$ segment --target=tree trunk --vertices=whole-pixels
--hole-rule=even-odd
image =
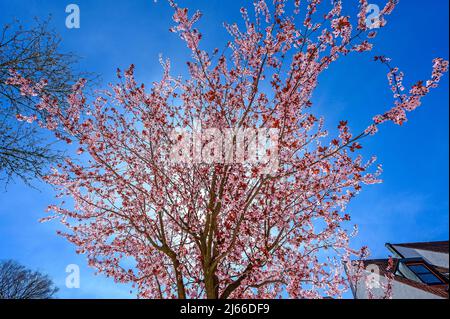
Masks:
[[[206,293],[207,299],[218,299],[218,279],[214,272],[205,272],[205,281],[204,279]]]

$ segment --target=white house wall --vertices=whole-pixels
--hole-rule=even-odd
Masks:
[[[449,269],[449,257],[448,253],[444,253],[436,252],[425,250],[416,249],[394,245],[395,249],[406,258],[414,258],[421,257],[431,264],[436,266],[443,267]]]
[[[431,264],[436,266],[443,267],[448,269],[449,267],[449,255],[445,253],[433,252],[434,251],[418,250],[419,249],[415,250],[425,259]]]
[[[393,299],[446,299],[428,292],[403,283],[398,281],[393,281]],[[357,299],[368,299],[368,292],[366,286],[364,282],[360,282],[356,291],[356,295]],[[384,291],[380,288],[373,288],[372,292],[376,298],[380,298],[385,295]],[[386,282],[386,280],[383,276],[379,282]]]

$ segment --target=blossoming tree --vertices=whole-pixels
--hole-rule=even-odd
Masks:
[[[380,56],[375,58],[390,68],[388,76],[394,96],[393,108],[372,119],[365,131],[353,134],[345,121],[340,121],[337,136],[329,136],[322,120],[313,115],[311,97],[317,85],[318,76],[336,60],[351,53],[369,51],[376,33],[366,18],[368,1],[359,0],[359,14],[355,17],[343,15],[341,0],[323,3],[319,0],[297,1],[275,0],[271,3],[255,0],[253,14],[242,8],[243,26],[225,25],[232,38],[224,52],[207,52],[201,49],[201,34],[194,26],[201,16],[199,11],[190,16],[187,10],[170,1],[174,11],[172,31],[178,33],[192,52],[192,60],[188,62],[189,79],[170,76],[170,62],[161,60],[164,70],[163,79],[148,89],[134,81],[133,66],[124,72],[118,71],[119,82],[90,102],[83,95],[83,79],[76,85],[68,99],[70,108],[61,110],[57,101],[45,95],[45,81],[33,83],[13,71],[8,84],[19,86],[24,94],[34,96],[49,115],[46,121],[38,124],[51,130],[62,128],[76,140],[80,161],[67,160],[65,164],[55,168],[46,180],[60,190],[60,196],[71,198],[73,205],[62,203],[48,207],[54,213],[49,218],[58,218],[69,230],[59,233],[76,245],[79,253],[86,254],[90,265],[119,282],[133,282],[141,298],[272,298],[286,294],[292,298],[316,298],[324,295],[339,296],[347,287],[343,262],[366,251],[352,250],[349,245],[350,233],[341,226],[350,219],[344,208],[365,184],[379,183],[380,168],[370,169],[375,158],[365,161],[357,153],[362,139],[377,132],[379,125],[389,120],[401,125],[407,120],[406,114],[419,106],[422,97],[435,87],[449,64],[441,58],[435,58],[431,80],[418,82],[407,91],[402,84],[403,74],[391,66],[388,58]],[[206,161],[211,152],[225,152],[226,148],[206,135],[198,140],[203,161],[174,161],[173,147],[185,137],[173,133],[181,128],[193,133],[196,123],[201,123],[202,128],[213,128],[222,136],[226,130],[236,132],[249,128],[269,128],[277,130],[276,149],[277,167],[267,172],[267,163]],[[383,27],[397,2],[389,0],[377,18],[377,27]],[[21,114],[18,119],[33,122],[33,114]],[[238,140],[233,132],[228,148],[236,147]]]

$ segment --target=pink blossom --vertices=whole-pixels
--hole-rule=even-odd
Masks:
[[[419,107],[422,97],[435,87],[448,68],[448,62],[436,58],[430,81],[415,83],[409,91],[405,89],[403,73],[389,65],[390,59],[380,56],[374,58],[389,67],[388,80],[394,99],[393,108],[375,118],[363,132],[353,132],[345,119],[339,122],[337,133],[326,131],[324,119],[315,116],[312,98],[320,76],[335,62],[350,53],[368,51],[373,45],[368,41],[375,36],[362,25],[362,11],[358,14],[358,25],[351,25],[355,17],[342,16],[342,1],[334,1],[324,19],[319,0],[311,0],[300,9],[302,1],[295,1],[293,11],[282,1],[276,1],[273,11],[264,0],[256,0],[253,7],[255,15],[241,10],[245,23],[226,25],[231,38],[223,54],[210,54],[201,48],[201,34],[194,26],[201,16],[200,11],[190,15],[188,10],[170,1],[174,10],[172,31],[178,33],[193,56],[187,64],[189,75],[186,79],[171,75],[170,61],[159,59],[163,69],[161,80],[148,87],[135,81],[133,64],[124,72],[117,70],[119,81],[90,100],[85,97],[83,79],[76,83],[67,97],[67,109],[45,93],[45,80],[36,84],[12,70],[7,84],[19,88],[21,93],[35,99],[38,109],[47,111],[49,117],[37,124],[55,133],[56,138],[75,144],[75,152],[87,159],[82,165],[69,159],[55,167],[45,180],[58,189],[58,198],[70,198],[73,205],[62,203],[48,207],[64,228],[59,234],[75,245],[78,253],[86,255],[90,266],[120,282],[131,282],[142,298],[277,298],[286,293],[293,298],[320,298],[323,293],[338,297],[349,288],[342,261],[351,262],[352,257],[365,257],[369,251],[350,247],[350,238],[357,233],[346,230],[351,217],[346,210],[348,203],[367,185],[380,183],[381,165],[374,168],[375,156],[365,161],[360,154],[363,138],[376,133],[382,123],[389,121],[402,125],[407,119],[407,113]],[[186,139],[176,131],[181,128],[190,133],[192,143],[183,151],[193,157],[198,147],[201,153],[211,141],[196,134],[198,127],[216,129],[219,133],[254,128],[277,129],[280,133],[277,139],[279,169],[263,175],[264,165],[235,163],[174,162],[173,146]],[[396,2],[390,0],[383,10],[384,15],[391,14]],[[34,122],[35,116],[21,114],[18,120]],[[228,147],[237,144],[237,136],[231,136]],[[122,260],[133,260],[132,267]],[[361,10],[368,4],[361,0]],[[304,19],[296,19],[304,11]]]

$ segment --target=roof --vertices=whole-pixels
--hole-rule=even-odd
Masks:
[[[433,242],[426,242],[410,243],[406,243],[392,244],[390,245],[416,249],[424,250],[443,253],[449,253],[449,241],[437,241]]]
[[[449,298],[449,294],[447,290],[448,289],[448,285],[431,286],[403,277],[399,275],[394,275],[394,280],[398,282],[403,283],[412,287],[417,288],[422,290],[444,298]],[[373,259],[371,260],[364,260],[364,265],[374,264],[378,266],[380,270],[380,275],[385,275],[392,272],[391,270],[387,270],[388,266],[388,259]],[[398,265],[400,259],[393,258],[394,264],[394,269],[396,269]]]
[[[444,267],[440,267],[435,265],[432,266],[440,273],[444,275],[449,273],[449,269]]]

